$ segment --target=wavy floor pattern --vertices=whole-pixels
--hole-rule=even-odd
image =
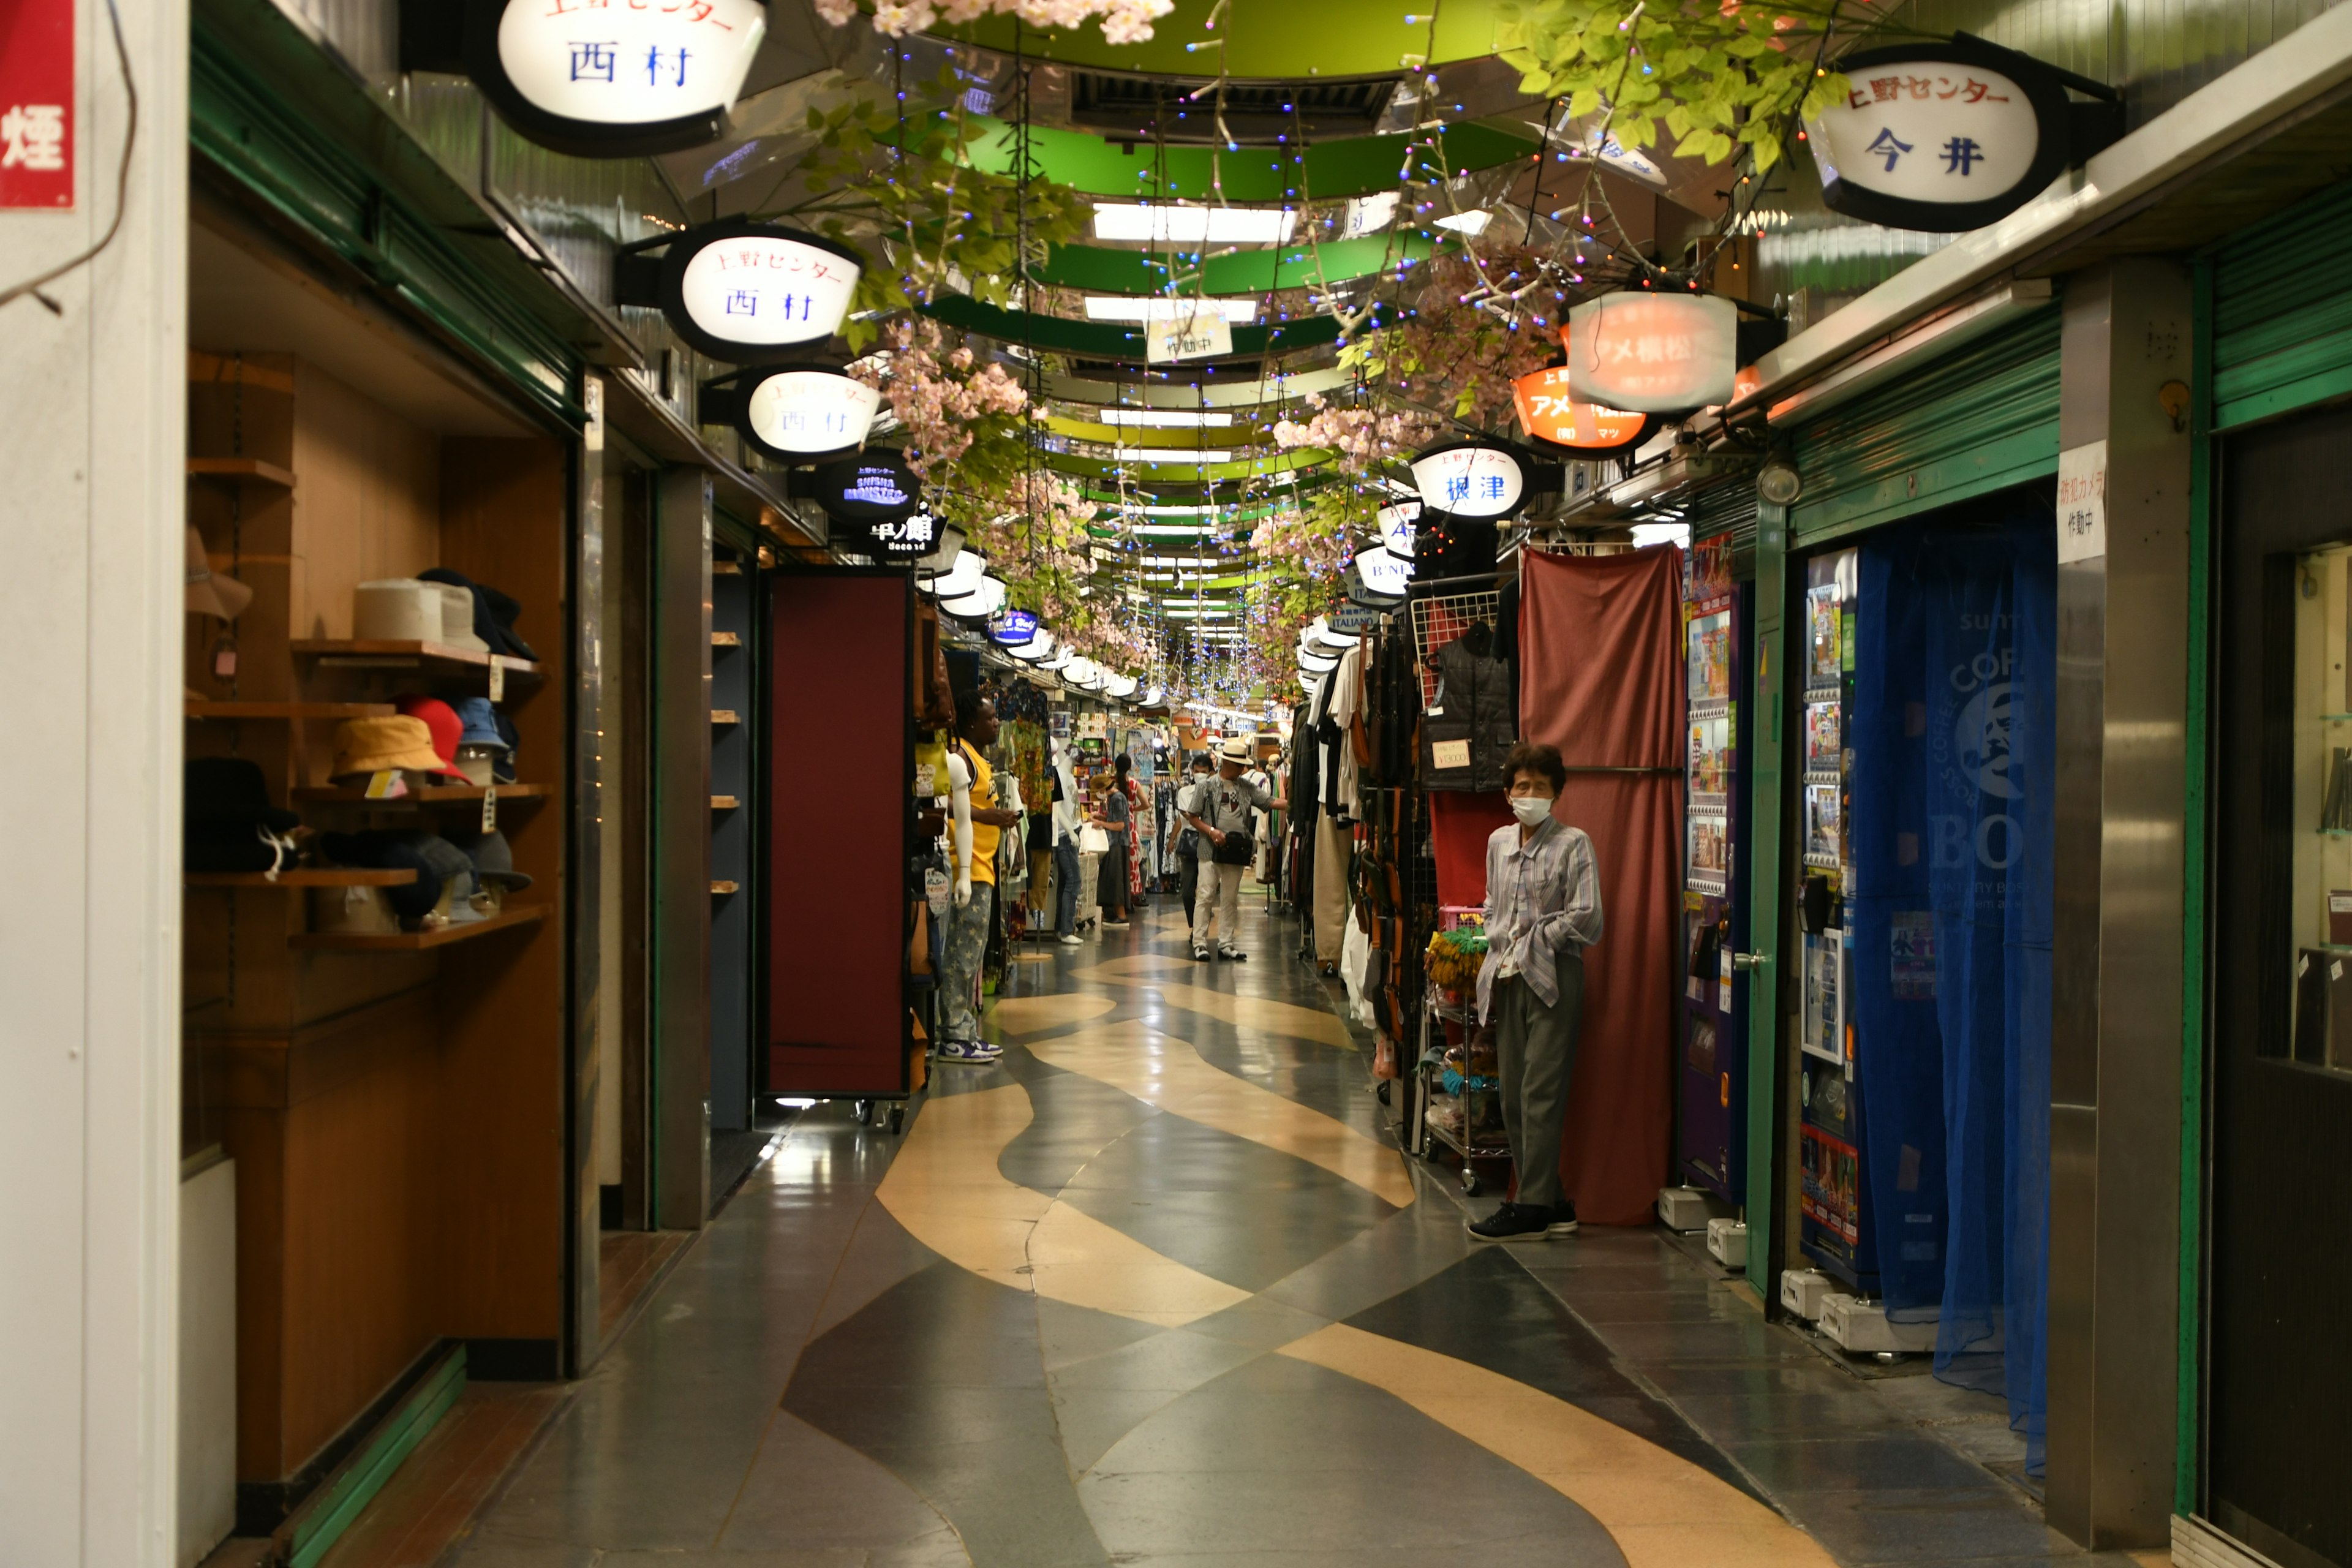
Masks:
[[[2083,1563],[2012,1490],[1923,1431],[1927,1416],[1838,1371],[1652,1236],[1599,1233],[1508,1253],[1471,1244],[1454,1195],[1396,1151],[1365,1058],[1305,966],[1283,957],[1297,926],[1254,911],[1244,919],[1252,963],[1193,965],[1171,909],[1084,944],[1024,955],[985,1020],[1006,1051],[993,1067],[940,1066],[898,1140],[828,1105],[808,1112],[698,1243],[450,1561],[460,1568],[940,1568],[1396,1567],[1456,1560],[1507,1568],[1825,1568],[1826,1564]]]

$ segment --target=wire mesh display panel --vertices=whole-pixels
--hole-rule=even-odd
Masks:
[[[1458,638],[1481,621],[1492,626],[1500,613],[1500,595],[1496,589],[1413,599],[1411,605],[1416,662],[1422,686],[1422,703],[1424,712],[1435,702],[1438,678],[1431,659],[1437,649]]]

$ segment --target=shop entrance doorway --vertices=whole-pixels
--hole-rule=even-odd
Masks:
[[[2337,408],[2234,437],[2225,449],[2215,692],[2212,1070],[2205,1511],[2211,1521],[2286,1568],[2352,1565],[2352,1493],[2343,1484],[2345,1453],[2352,1450],[2352,1343],[2342,1332],[2343,1302],[2352,1294],[2352,1258],[2337,1241],[2352,1194],[2352,520],[2342,501],[2342,476],[2352,458],[2352,412]]]

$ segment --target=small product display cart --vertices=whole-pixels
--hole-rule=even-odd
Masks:
[[[1460,1180],[1465,1192],[1475,1195],[1481,1189],[1479,1164],[1510,1161],[1510,1150],[1503,1121],[1494,1030],[1475,1020],[1475,1001],[1478,973],[1486,956],[1485,937],[1470,910],[1448,907],[1441,911],[1444,927],[1433,936],[1426,960],[1426,996],[1422,1012],[1418,1058],[1413,1079],[1415,1153],[1434,1160],[1442,1147],[1460,1160]]]

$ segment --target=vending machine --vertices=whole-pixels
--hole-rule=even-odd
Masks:
[[[1870,1199],[1853,1009],[1854,948],[1845,901],[1853,884],[1852,835],[1853,715],[1859,566],[1857,552],[1844,549],[1809,561],[1799,671],[1802,678],[1802,769],[1799,902],[1801,1250],[1811,1262],[1858,1292],[1874,1292],[1879,1282],[1875,1247],[1863,1215]]]
[[[1748,717],[1737,699],[1747,637],[1748,587],[1732,581],[1727,540],[1695,542],[1685,558],[1684,592],[1687,667],[1686,841],[1683,920],[1685,961],[1677,1077],[1677,1168],[1683,1181],[1736,1205],[1741,1203],[1745,1184],[1747,975],[1735,973],[1733,955],[1747,944],[1747,740]]]

